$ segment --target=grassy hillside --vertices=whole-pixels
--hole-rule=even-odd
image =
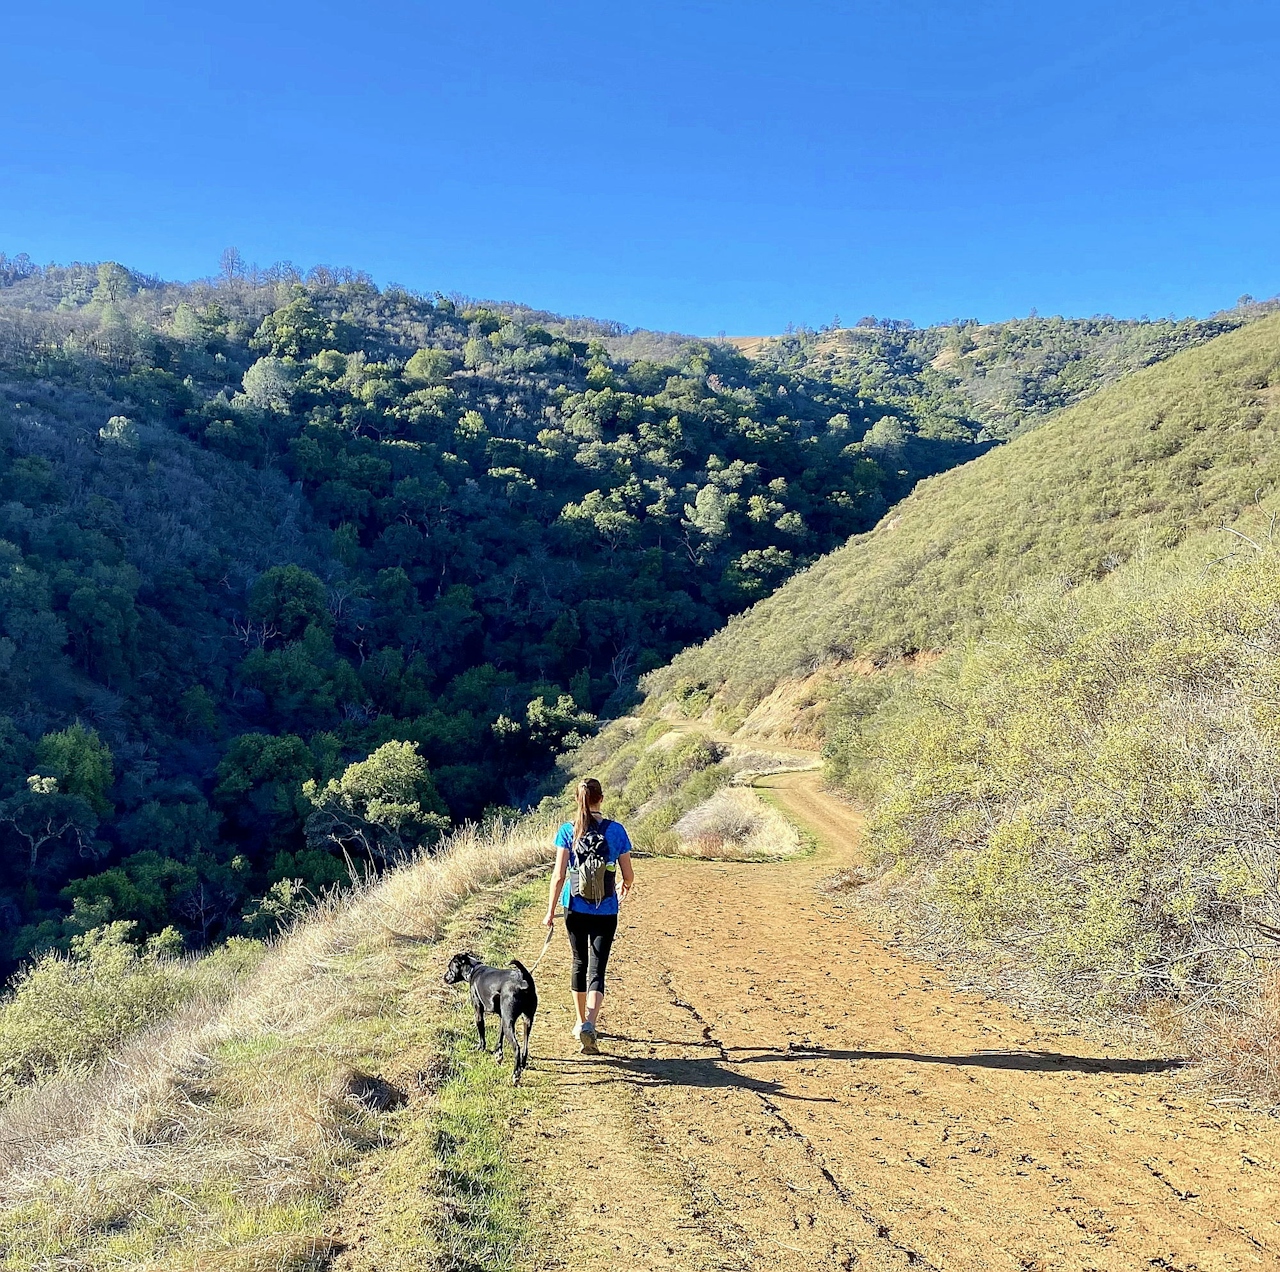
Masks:
[[[943,648],[987,625],[1020,590],[1054,579],[1067,586],[1106,574],[1146,545],[1158,551],[1174,546],[1191,530],[1231,521],[1280,475],[1280,317],[1270,317],[1131,376],[1045,424],[960,468],[922,483],[869,534],[860,534],[648,680],[650,694],[689,693],[705,686],[731,711],[751,706],[784,678],[831,660],[864,657],[883,661],[911,651]]]
[[[1231,1079],[1273,1096],[1280,1087],[1275,968],[1280,841],[1275,837],[1280,583],[1271,513],[1280,466],[1280,318],[1272,317],[1138,373],[970,464],[922,484],[870,534],[859,536],[650,679],[650,709],[674,698],[693,716],[714,702],[726,725],[788,677],[828,661],[835,670],[826,716],[828,776],[868,804],[872,870],[846,882],[892,904],[918,938],[953,957],[975,958],[1010,989],[1073,1013],[1147,1015]],[[919,650],[948,651],[941,660],[897,660]]]
[[[173,959],[156,950],[137,958],[118,942],[99,942],[65,960],[48,957],[0,1015],[0,1062],[29,1085],[16,1093],[1,1079],[0,1136],[0,1266],[16,1272],[62,1267],[310,1271],[326,1267],[343,1242],[334,1238],[334,1207],[360,1181],[359,1166],[376,1149],[393,1159],[380,1177],[381,1217],[393,1238],[376,1265],[383,1269],[455,1267],[454,1248],[467,1248],[478,1267],[509,1266],[527,1219],[510,1206],[509,1176],[522,1170],[504,1151],[509,1116],[515,1111],[509,1071],[472,1052],[473,1030],[464,997],[439,983],[449,954],[467,946],[500,959],[514,909],[546,897],[541,876],[536,897],[511,882],[547,863],[549,827],[533,819],[486,834],[464,833],[372,885],[311,910],[304,921],[264,951],[239,943],[198,959]],[[113,1015],[120,1029],[76,1038],[71,1013],[86,1006],[88,1024]],[[113,1042],[146,1022],[151,1030],[112,1048]],[[128,1021],[125,1003],[154,1009]]]

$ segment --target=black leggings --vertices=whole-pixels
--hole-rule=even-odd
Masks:
[[[604,994],[606,969],[618,922],[617,915],[593,915],[571,910],[565,914],[565,923],[572,954],[571,988],[574,992],[595,991]]]

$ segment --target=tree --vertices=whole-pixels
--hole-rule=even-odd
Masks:
[[[434,842],[449,828],[447,811],[437,792],[426,763],[413,743],[391,741],[379,747],[364,760],[349,765],[341,776],[322,785],[312,780],[303,785],[303,793],[315,810],[306,822],[307,839],[311,845],[331,844],[381,863],[395,859],[416,847]]]
[[[219,263],[221,280],[228,285],[244,277],[246,270],[244,259],[237,247],[228,247],[221,253]]]
[[[249,618],[271,629],[286,641],[297,640],[313,624],[323,629],[328,627],[330,619],[327,607],[327,592],[321,580],[302,567],[291,565],[269,568],[260,575],[250,589],[248,604]]]
[[[56,778],[33,775],[27,779],[26,789],[0,803],[0,823],[7,824],[27,845],[30,869],[34,870],[43,851],[52,843],[73,842],[83,855],[89,853],[99,820],[89,802],[80,796],[61,793]]]
[[[267,356],[253,363],[243,375],[242,390],[246,398],[254,405],[264,410],[287,411],[294,384],[292,369],[279,357]]]
[[[736,495],[727,495],[715,485],[709,483],[698,490],[693,505],[685,504],[685,517],[682,523],[687,529],[698,531],[708,548],[715,548],[729,533],[729,512],[738,500]]]
[[[891,415],[886,415],[877,420],[867,432],[862,441],[862,447],[868,454],[895,464],[900,461],[907,438],[907,432],[901,420]]]
[[[105,426],[99,430],[99,437],[103,442],[127,449],[136,449],[139,444],[139,435],[135,424],[127,416],[115,415],[110,418]]]
[[[270,356],[306,359],[328,349],[349,353],[355,346],[354,334],[349,324],[323,315],[308,295],[302,295],[265,317],[249,344],[251,349],[266,351]]]
[[[115,262],[104,262],[97,267],[97,285],[94,292],[94,300],[105,305],[116,306],[135,290],[133,278],[129,271]]]
[[[453,359],[447,351],[440,349],[420,349],[410,357],[404,368],[404,379],[413,385],[432,386],[443,384],[447,380],[453,369]]]
[[[78,721],[65,730],[44,735],[36,746],[35,755],[37,766],[57,783],[57,789],[68,795],[81,798],[99,813],[105,814],[112,809],[106,795],[114,780],[114,763],[111,751],[95,731]]]
[[[331,735],[314,735],[310,746],[295,734],[247,733],[234,740],[216,770],[218,780],[213,793],[215,803],[232,813],[235,827],[254,846],[276,847],[296,837],[309,808],[301,792],[302,782],[331,771],[327,753],[337,745]]]

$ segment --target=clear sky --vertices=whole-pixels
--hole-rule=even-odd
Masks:
[[[760,334],[871,314],[929,322],[967,315],[990,320],[1028,313],[1198,314],[1280,289],[1280,8],[1274,1],[916,0],[595,0],[416,0],[228,0],[181,5],[153,0],[44,1],[7,7],[0,101],[0,250],[52,261],[112,259],[175,279],[211,275],[226,245],[263,266],[282,259],[366,268],[376,279],[699,333]]]

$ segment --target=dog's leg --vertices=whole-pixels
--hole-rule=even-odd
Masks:
[[[514,1020],[504,1012],[501,1017],[501,1032],[498,1049],[496,1053],[497,1058],[500,1062],[503,1057],[503,1041],[509,1039],[513,1052],[516,1065],[519,1065],[521,1052],[519,1040],[514,1027]]]
[[[473,1005],[478,1036],[477,1049],[482,1051],[487,1049],[485,1014],[483,1005],[473,996]]]
[[[524,1022],[525,1027],[522,1047],[518,1041],[514,1043],[516,1054],[515,1071],[513,1077],[513,1084],[519,1085],[524,1071],[528,1066],[529,1060],[529,1040],[533,1022],[531,1017],[525,1016],[521,1017]]]

